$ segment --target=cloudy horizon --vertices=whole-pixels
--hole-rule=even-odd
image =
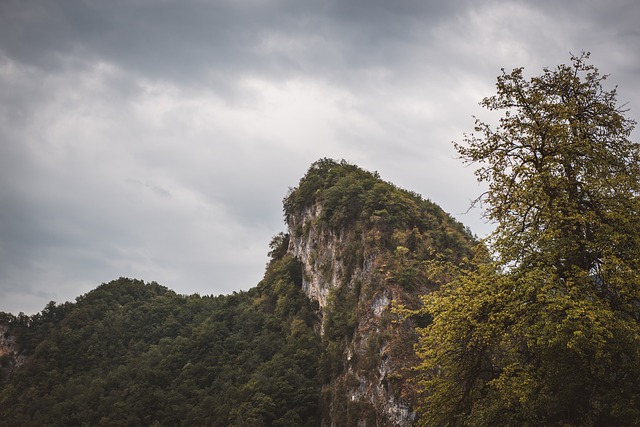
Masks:
[[[492,95],[500,70],[524,66],[526,76],[538,75],[543,68],[569,62],[570,54],[591,51],[591,63],[610,76],[609,87],[618,86],[618,101],[629,108],[629,118],[640,118],[640,60],[638,56],[640,5],[631,0],[583,1],[396,1],[190,0],[186,1],[6,0],[0,6],[0,311],[36,313],[50,301],[71,301],[101,284],[122,276],[154,281],[183,294],[225,294],[254,287],[263,276],[270,238],[284,229],[281,201],[314,161],[325,157],[344,160],[380,174],[383,179],[432,200],[481,237],[490,231],[478,208],[467,212],[470,201],[481,193],[471,168],[458,161],[452,143],[473,130],[473,116],[491,117],[477,105],[483,97]]]

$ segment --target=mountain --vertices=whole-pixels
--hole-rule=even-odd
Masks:
[[[311,426],[407,426],[413,424],[416,393],[409,368],[417,362],[412,348],[417,339],[416,328],[429,319],[404,319],[392,309],[394,301],[410,308],[419,306],[419,296],[433,289],[423,262],[436,258],[457,263],[469,255],[475,240],[467,230],[435,204],[344,161],[322,159],[314,163],[284,201],[284,216],[289,230],[274,237],[264,279],[250,291],[218,296],[180,295],[156,283],[123,278],[102,285],[71,303],[49,304],[35,316],[2,314],[0,321],[0,419],[4,425],[110,425]]]
[[[391,310],[393,300],[408,307],[418,307],[418,297],[433,288],[422,265],[425,261],[436,257],[455,262],[469,255],[473,240],[465,228],[437,206],[414,193],[402,190],[355,166],[324,159],[316,162],[284,201],[286,219],[290,235],[288,252],[301,262],[303,269],[302,289],[311,300],[318,303],[321,320],[322,353],[320,367],[323,387],[322,414],[328,425],[410,425],[415,417],[411,409],[416,394],[407,378],[410,374],[406,369],[414,364],[413,346],[417,338],[413,321],[404,321]]]

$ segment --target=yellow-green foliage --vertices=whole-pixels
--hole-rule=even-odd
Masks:
[[[488,207],[487,216],[499,224],[488,244],[498,260],[492,262],[486,248],[479,247],[471,264],[459,269],[448,263],[431,262],[431,276],[446,282],[441,289],[423,297],[424,306],[416,312],[432,317],[432,323],[420,330],[421,338],[416,350],[422,362],[415,368],[422,395],[420,424],[427,426],[640,426],[640,203],[640,152],[637,144],[627,140],[634,124],[615,104],[615,90],[607,92],[600,86],[604,79],[586,60],[586,54],[528,81],[523,78],[521,68],[498,78],[497,95],[484,99],[483,106],[505,112],[496,131],[478,121],[475,130],[481,134],[469,136],[459,150],[465,160],[483,163],[477,177],[490,183],[483,200]]]

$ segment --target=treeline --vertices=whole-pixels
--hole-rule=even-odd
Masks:
[[[306,426],[318,426],[320,386],[318,382],[319,336],[314,330],[317,325],[316,312],[300,288],[300,266],[286,252],[287,237],[281,234],[272,243],[273,256],[261,285],[249,291],[223,296],[179,295],[158,284],[123,278],[105,284],[77,299],[75,303],[49,304],[35,316],[3,316],[27,356],[26,363],[12,374],[5,369],[0,381],[0,424],[10,426],[138,425],[159,426]]]
[[[440,206],[414,192],[402,189],[381,179],[377,172],[369,172],[345,161],[323,158],[313,163],[296,188],[292,189],[284,200],[284,214],[287,222],[290,226],[295,222],[291,219],[316,205],[321,207],[320,225],[337,232],[345,232],[354,228],[360,231],[374,229],[382,235],[376,243],[383,249],[394,251],[397,246],[397,239],[393,237],[399,233],[415,233],[411,244],[415,246],[421,244],[429,246],[431,251],[437,252],[442,256],[458,258],[470,254],[469,243],[472,239],[470,230],[447,214]],[[296,229],[291,232],[297,236],[306,235],[308,230]]]

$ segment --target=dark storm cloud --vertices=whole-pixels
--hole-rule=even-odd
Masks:
[[[268,74],[283,77],[300,72],[311,73],[335,73],[338,69],[382,65],[402,59],[399,55],[409,53],[402,46],[415,42],[421,31],[453,12],[454,2],[432,2],[404,1],[391,3],[382,1],[337,1],[333,2],[289,1],[192,1],[170,2],[144,1],[6,1],[0,7],[0,35],[3,50],[15,60],[50,70],[65,66],[67,57],[105,60],[154,78],[173,79],[186,83],[187,79],[210,79],[214,82],[229,82],[237,74]],[[301,44],[290,49],[277,43]]]
[[[200,77],[211,68],[222,74],[249,68],[262,69],[266,65],[255,52],[262,34],[271,28],[257,25],[260,15],[268,14],[266,8],[257,4],[245,9],[235,6],[236,2],[220,2],[92,1],[68,1],[24,2],[3,2],[0,36],[8,54],[20,61],[43,68],[53,68],[61,66],[65,57],[70,55],[90,59],[99,58],[154,77],[180,79]]]
[[[316,70],[328,71],[335,66],[355,68],[375,65],[404,66],[394,62],[413,52],[416,42],[429,43],[424,38],[431,28],[444,22],[456,23],[453,19],[489,5],[496,10],[517,6],[526,6],[562,20],[569,26],[579,23],[586,28],[581,37],[592,37],[594,43],[609,43],[606,32],[613,32],[618,42],[624,43],[624,36],[637,37],[638,8],[633,1],[550,2],[520,1],[469,2],[401,1],[396,2],[355,0],[318,2],[304,1],[144,1],[31,1],[7,0],[0,5],[0,35],[3,50],[17,60],[49,69],[63,65],[62,58],[69,56],[104,59],[151,76],[180,79],[202,77],[208,73],[228,81],[230,72],[264,73],[275,72],[289,74],[301,71],[312,74]],[[270,51],[267,44],[272,36],[283,36],[292,41],[301,40],[306,49]],[[561,29],[540,29],[541,36]],[[460,21],[459,32],[467,30]]]
[[[63,302],[121,274],[158,281],[181,292],[224,293],[256,285],[265,266],[268,238],[282,230],[281,199],[318,157],[346,158],[406,188],[423,193],[456,215],[467,210],[469,200],[479,193],[471,169],[461,168],[449,143],[471,129],[480,98],[490,95],[499,69],[524,66],[528,75],[568,60],[569,52],[593,51],[593,62],[619,86],[620,100],[629,103],[632,118],[640,108],[638,43],[640,10],[635,1],[399,1],[367,0],[317,1],[279,0],[176,1],[138,0],[7,0],[0,2],[0,310],[36,312],[52,299]],[[481,235],[489,229],[475,214],[459,217]]]

